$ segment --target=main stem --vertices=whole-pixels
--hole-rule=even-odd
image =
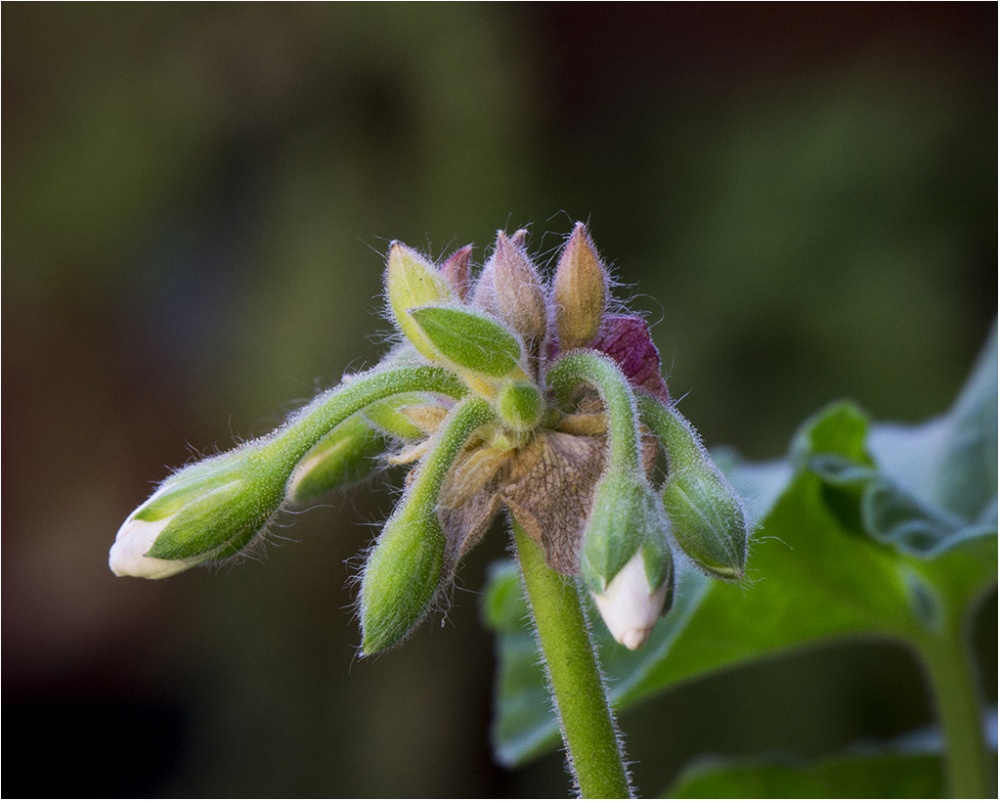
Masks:
[[[986,756],[981,708],[970,648],[961,635],[961,626],[954,628],[957,636],[926,641],[920,648],[938,709],[939,718],[945,741],[944,755],[946,787],[950,796],[956,798],[983,798],[988,796]]]
[[[552,694],[556,704],[565,746],[582,796],[586,798],[632,798],[624,756],[575,583],[548,567],[542,548],[513,520],[514,537],[524,582],[546,665]]]

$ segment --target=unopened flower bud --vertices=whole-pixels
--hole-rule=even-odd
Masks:
[[[335,488],[344,486],[360,481],[372,473],[378,466],[377,456],[386,448],[385,438],[367,422],[361,414],[356,414],[337,426],[309,452],[296,468],[288,484],[286,495],[289,500],[298,503],[304,503],[314,500]]]
[[[442,484],[472,433],[482,425],[495,419],[489,404],[481,398],[468,398],[455,406],[443,422],[404,497],[387,524],[368,560],[361,583],[360,608],[363,654],[370,655],[394,646],[417,626],[428,612],[443,578],[446,542],[437,511]]]
[[[287,475],[263,459],[256,458],[261,446],[251,443],[240,449],[181,470],[163,483],[156,493],[128,517],[119,530],[109,555],[109,566],[116,575],[149,578],[165,578],[209,560],[225,558],[243,549],[263,530],[282,502]]]
[[[495,273],[495,259],[490,258],[483,267],[476,282],[469,305],[477,309],[494,315],[498,315],[494,277]]]
[[[122,526],[110,551],[109,566],[115,574],[155,578],[166,577],[205,561],[223,559],[240,551],[264,530],[285,499],[290,477],[298,464],[338,426],[371,404],[406,391],[426,391],[459,398],[467,390],[455,377],[436,367],[400,367],[373,370],[321,395],[289,418],[285,425],[265,437],[247,443],[227,453],[186,467],[165,480],[155,494],[130,515]],[[352,434],[345,461],[353,468],[364,461]]]
[[[677,543],[699,568],[713,577],[730,581],[739,581],[743,578],[752,524],[737,493],[714,463],[690,423],[672,407],[666,407],[647,397],[640,401],[643,418],[665,446],[669,461],[668,478],[663,491],[663,505],[671,521],[673,537]]]
[[[360,599],[360,616],[362,632],[362,650],[365,655],[372,655],[391,647],[403,639],[424,617],[441,582],[445,543],[443,532],[433,510],[412,510],[404,508],[401,513],[390,518],[367,562],[362,581]]]
[[[492,258],[496,308],[500,316],[527,342],[539,340],[544,336],[546,325],[546,313],[545,296],[541,279],[536,269],[521,246],[506,237],[504,231],[497,234],[496,249]]]
[[[434,358],[435,351],[422,333],[407,314],[409,309],[435,302],[445,302],[455,299],[446,280],[429,261],[415,251],[399,242],[393,242],[390,248],[386,273],[386,290],[390,307],[400,330],[420,353],[429,358]]]
[[[581,573],[588,587],[596,593],[604,593],[614,578],[637,551],[647,544],[664,552],[669,523],[661,508],[655,492],[644,477],[612,468],[608,469],[595,488],[590,512],[584,532],[581,554]],[[657,588],[669,571],[665,562],[654,571],[654,583]]]
[[[586,346],[597,336],[606,307],[609,276],[583,223],[577,223],[573,233],[563,249],[553,281],[553,298],[556,327],[562,350],[568,350]]]
[[[537,387],[532,383],[524,381],[506,382],[497,397],[496,406],[500,418],[515,431],[529,431],[534,428],[541,418],[543,410],[543,402],[541,394]]]
[[[667,607],[672,590],[672,573],[661,583],[656,585],[649,579],[644,552],[640,548],[613,578],[603,593],[592,592],[593,599],[609,631],[617,642],[632,650],[636,650],[646,642],[655,624]]]
[[[441,264],[440,272],[442,276],[448,283],[458,299],[464,302],[467,298],[470,290],[470,259],[472,251],[472,246],[468,245],[456,251]]]
[[[673,525],[674,538],[683,551],[704,571],[715,578],[736,582],[743,578],[748,548],[748,537],[751,527],[746,512],[734,490],[714,466],[707,466],[701,469],[689,469],[675,472],[665,484],[663,498],[664,507]]]
[[[626,376],[610,358],[590,351],[578,351],[564,356],[548,373],[549,386],[558,397],[567,397],[574,384],[584,381],[596,387],[604,402],[608,426],[608,465],[593,491],[590,512],[585,526],[580,556],[580,570],[585,583],[599,601],[599,607],[616,639],[631,649],[643,643],[670,594],[673,570],[668,540],[669,522],[661,507],[658,495],[646,478],[642,457],[635,399]],[[638,556],[642,581],[638,580],[635,565],[624,578],[617,579],[627,566],[634,562]]]

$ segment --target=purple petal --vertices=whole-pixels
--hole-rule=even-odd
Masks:
[[[604,353],[616,361],[632,385],[645,390],[664,403],[669,401],[667,386],[660,373],[660,358],[644,320],[638,316],[618,315],[609,315],[604,318],[598,335],[589,347]]]

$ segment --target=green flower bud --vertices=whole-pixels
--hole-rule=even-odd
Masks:
[[[584,531],[580,557],[581,574],[613,636],[628,648],[635,649],[643,643],[670,598],[673,578],[672,558],[668,544],[669,522],[662,509],[658,495],[648,481],[643,468],[635,397],[625,376],[613,360],[596,352],[578,351],[562,357],[547,374],[549,385],[558,398],[567,398],[580,382],[592,384],[601,395],[607,416],[608,464],[593,492],[590,512]]]
[[[609,276],[583,223],[577,224],[561,255],[553,282],[553,298],[556,327],[562,350],[568,350],[585,346],[597,336],[607,303]]]
[[[522,432],[532,430],[540,420],[543,412],[543,401],[540,391],[533,383],[522,381],[505,383],[497,397],[496,408],[502,421],[516,431]]]
[[[738,581],[743,578],[752,526],[739,496],[711,459],[690,423],[672,407],[666,407],[651,398],[645,397],[640,401],[643,418],[665,446],[669,459],[669,473],[663,492],[663,505],[671,521],[674,540],[699,568],[713,577],[729,581]]]
[[[286,476],[280,462],[266,458],[266,445],[258,442],[181,470],[166,480],[151,497],[128,517],[119,530],[109,555],[109,566],[116,575],[149,578],[165,578],[209,560],[225,558],[243,549],[264,529],[283,501]]]
[[[293,473],[287,488],[287,498],[297,503],[307,503],[338,487],[348,485],[363,479],[373,472],[378,466],[377,456],[386,448],[386,440],[379,431],[373,429],[361,414],[356,414],[337,426],[308,453]]]
[[[417,625],[427,612],[441,582],[445,543],[443,532],[433,510],[405,510],[390,518],[367,562],[361,586],[360,613],[362,632],[362,650],[365,655],[372,655],[398,643]]]
[[[708,466],[704,469],[678,471],[671,476],[664,489],[663,503],[673,526],[674,538],[683,551],[705,572],[713,577],[729,581],[740,581],[744,575],[749,535],[751,528],[746,512],[734,490],[714,466]]]
[[[440,368],[422,367],[403,367],[371,370],[322,395],[290,417],[286,424],[266,437],[180,470],[164,482],[153,496],[128,517],[118,532],[109,557],[109,565],[115,574],[161,579],[206,561],[224,558],[238,552],[263,531],[286,497],[286,486],[296,466],[339,425],[370,404],[406,391],[424,391],[459,397],[467,391],[458,379]],[[341,454],[349,466],[360,462],[354,444]]]
[[[411,318],[406,314],[407,310],[430,303],[454,300],[453,295],[448,283],[432,264],[417,252],[398,242],[393,242],[390,248],[386,273],[386,290],[390,307],[400,330],[420,353],[429,358],[435,358],[436,351]]]
[[[609,630],[615,640],[633,651],[645,642],[657,620],[669,605],[673,584],[673,563],[667,540],[669,525],[653,490],[643,476],[631,476],[609,471],[596,488],[591,513],[585,530],[581,560],[582,575]]]

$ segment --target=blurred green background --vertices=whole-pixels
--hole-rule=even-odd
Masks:
[[[908,5],[172,5],[5,4],[2,12],[3,150],[3,688],[5,795],[334,796],[541,796],[566,794],[567,783],[558,754],[512,773],[493,764],[488,746],[494,654],[476,610],[486,568],[507,546],[500,530],[465,564],[448,619],[425,625],[404,648],[372,661],[357,661],[349,564],[371,540],[394,497],[377,482],[284,521],[265,557],[155,583],[113,578],[105,558],[119,524],[172,466],[267,430],[314,391],[377,359],[386,322],[378,316],[383,253],[394,237],[434,254],[474,241],[480,262],[497,229],[528,225],[540,263],[547,264],[576,219],[585,219],[635,304],[649,313],[673,394],[710,444],[730,443],[755,460],[781,455],[799,421],[832,399],[852,398],[878,418],[917,422],[949,405],[997,313],[997,10],[994,4]],[[810,756],[929,724],[933,715],[909,655],[884,644],[831,645],[695,682],[623,718],[637,779],[648,795],[663,790],[685,762],[700,755],[781,751]],[[976,628],[987,697],[996,700],[996,595],[987,601]],[[25,756],[42,752],[49,768],[42,772]]]

